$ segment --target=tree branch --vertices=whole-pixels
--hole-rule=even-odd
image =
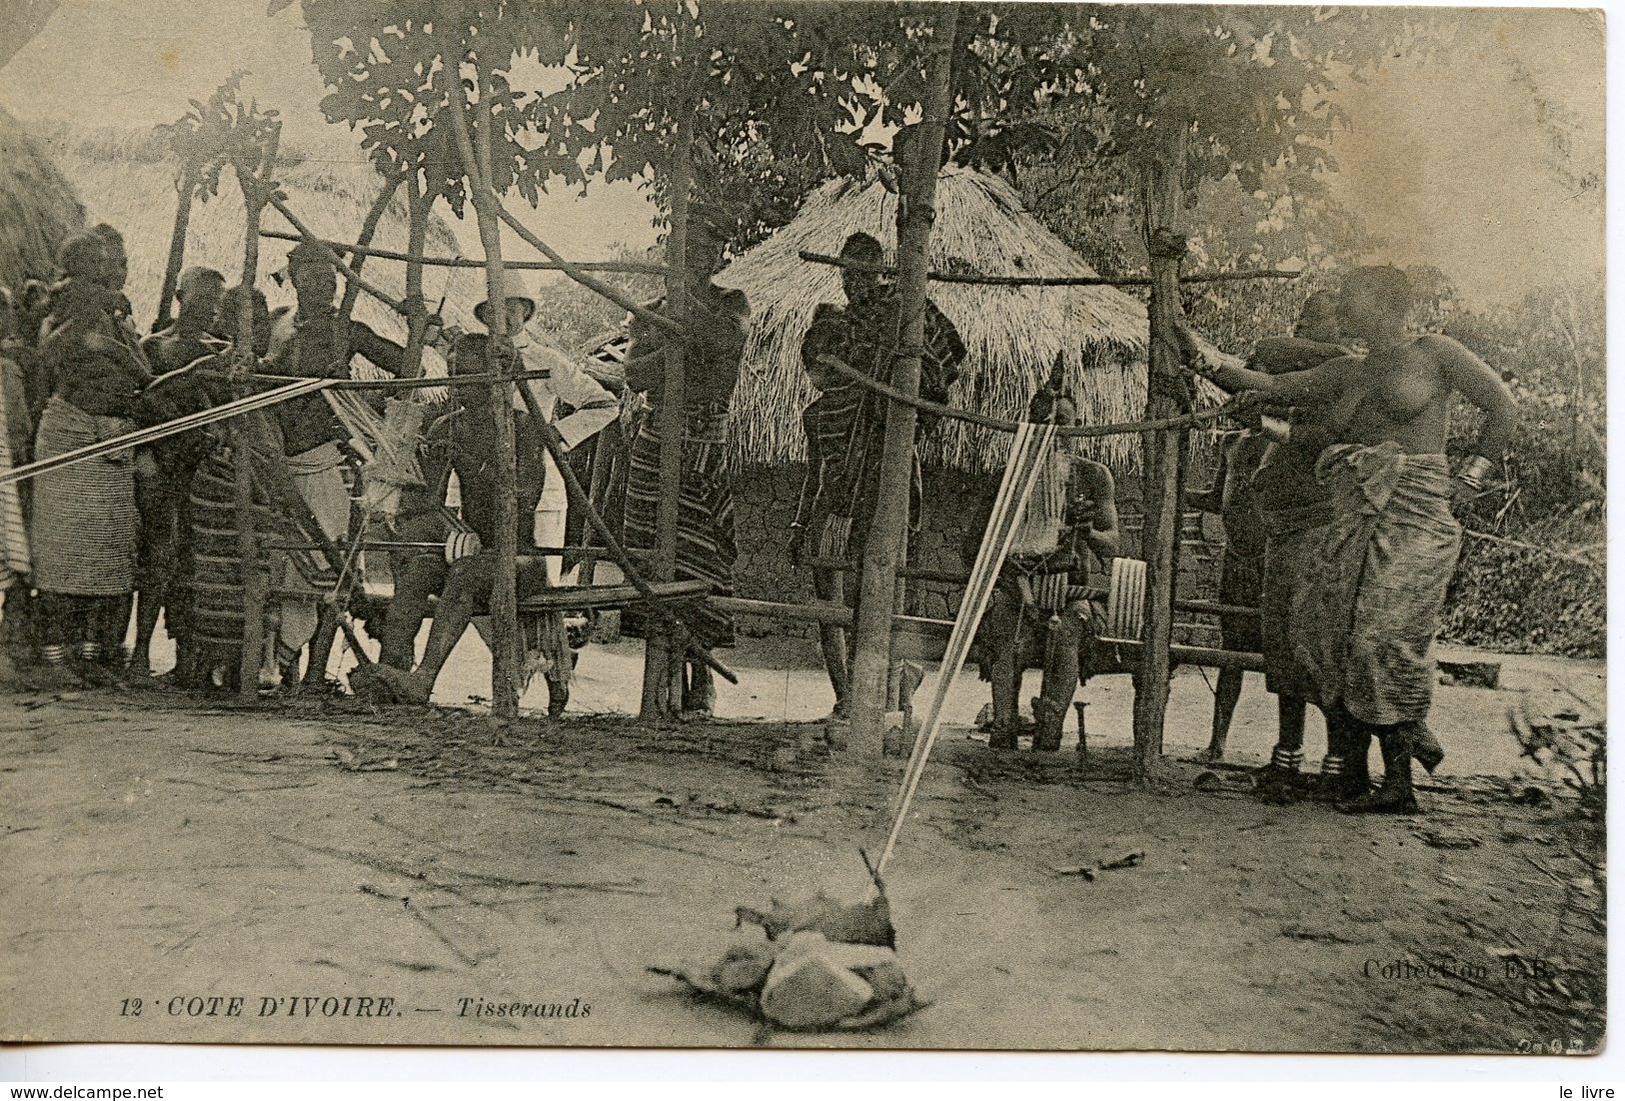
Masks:
[[[588,274],[553,250],[499,203],[497,209],[498,216],[523,240],[548,257],[570,278],[596,292],[640,319],[679,335],[684,332],[683,327],[676,322],[635,302],[628,296]]]

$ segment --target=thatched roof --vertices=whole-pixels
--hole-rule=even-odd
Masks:
[[[15,290],[28,278],[47,279],[52,273],[58,248],[67,237],[84,228],[85,211],[71,185],[50,158],[45,147],[4,110],[0,108],[0,286]]]
[[[1113,287],[1010,287],[932,282],[930,297],[957,328],[970,353],[952,403],[1006,419],[1021,419],[1032,392],[1047,378],[1058,354],[1063,357],[1084,420],[1092,424],[1136,421],[1145,411],[1147,315],[1143,302]],[[733,262],[717,279],[720,284],[745,290],[752,310],[744,366],[733,409],[732,435],[737,457],[752,464],[797,461],[805,458],[799,415],[813,395],[800,361],[799,348],[820,302],[844,303],[839,268],[799,260],[801,249],[835,255],[848,235],[863,230],[882,242],[888,262],[894,262],[897,196],[877,181],[834,180],[809,194],[795,220]],[[1055,277],[1097,275],[1090,265],[1024,210],[1015,191],[1002,180],[972,169],[950,166],[939,176],[930,261],[933,270]],[[1009,436],[958,422],[943,424],[928,460],[971,471],[1001,468]],[[1139,437],[1125,434],[1088,441],[1094,456],[1120,468],[1138,465]]]
[[[152,324],[167,261],[176,203],[178,162],[165,154],[162,144],[143,132],[103,130],[42,132],[57,165],[74,182],[93,222],[105,221],[123,233],[131,262],[127,287],[138,326]],[[334,240],[354,240],[382,182],[374,168],[348,147],[303,152],[285,147],[275,174],[295,213],[316,233]],[[243,261],[244,207],[233,173],[223,172],[218,196],[192,206],[184,264],[212,266],[224,273],[230,285],[240,281]],[[430,268],[424,272],[424,297],[432,310],[446,294],[444,314],[448,322],[472,327],[472,305],[484,299],[484,279],[480,269]],[[280,286],[268,276],[282,268],[292,242],[261,238],[259,287],[266,293],[272,308],[295,303],[292,284]],[[358,299],[353,315],[390,339],[405,343],[406,319],[364,293]],[[377,247],[406,250],[408,232],[403,188],[383,218],[373,242]],[[372,258],[364,268],[367,279],[397,298],[404,294],[405,264]],[[429,254],[459,256],[457,239],[442,218],[431,215],[426,246]],[[267,207],[263,227],[291,231],[281,215]],[[426,374],[443,375],[444,364],[433,352],[425,352]]]

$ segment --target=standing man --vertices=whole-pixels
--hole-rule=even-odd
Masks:
[[[1443,758],[1425,729],[1436,673],[1430,651],[1460,547],[1461,527],[1451,511],[1455,496],[1478,492],[1505,453],[1518,418],[1511,394],[1494,370],[1453,339],[1438,334],[1412,335],[1405,330],[1414,295],[1405,273],[1391,267],[1356,268],[1344,280],[1337,314],[1342,334],[1366,343],[1367,356],[1334,358],[1309,370],[1276,376],[1237,367],[1210,367],[1196,356],[1197,369],[1227,390],[1255,390],[1282,404],[1320,406],[1332,441],[1317,459],[1316,474],[1332,494],[1333,518],[1317,551],[1316,571],[1293,601],[1292,650],[1311,676],[1321,706],[1349,726],[1352,755],[1363,756],[1372,736],[1380,741],[1385,768],[1382,788],[1338,805],[1348,813],[1415,813],[1410,763],[1414,752],[1430,770]],[[1453,478],[1445,452],[1451,398],[1458,394],[1487,415],[1474,455]]]
[[[190,683],[193,652],[187,624],[187,587],[181,574],[183,533],[188,527],[185,511],[196,468],[213,448],[213,440],[207,432],[189,432],[163,439],[139,451],[136,473],[137,504],[141,523],[138,559],[135,648],[132,669],[137,676],[151,675],[151,645],[160,611],[165,612],[166,630],[176,646],[180,684]],[[181,372],[198,360],[224,352],[229,346],[209,333],[225,291],[225,276],[212,268],[192,267],[181,274],[176,291],[178,314],[170,325],[143,340],[141,346],[157,378],[145,391],[136,419],[142,425],[157,424],[196,407],[203,388]]]
[[[390,375],[399,375],[404,350],[357,320],[340,317],[334,305],[338,279],[326,249],[303,240],[288,254],[287,271],[297,293],[297,310],[278,318],[271,331],[268,372],[274,374],[302,377],[349,378],[351,359],[358,354]],[[324,396],[314,394],[284,402],[276,408],[287,472],[328,540],[340,544],[348,534],[351,502],[342,471],[343,456],[337,444],[345,435]],[[317,592],[289,594],[281,598],[272,662],[262,670],[262,679],[270,684],[297,684],[301,649],[313,638],[317,625]],[[308,588],[290,570],[284,588]]]
[[[1222,448],[1213,486],[1203,492],[1187,491],[1186,506],[1221,516],[1225,539],[1219,585],[1219,603],[1226,606],[1258,609],[1263,583],[1264,530],[1250,484],[1269,441],[1260,430],[1247,429],[1231,435]],[[1245,673],[1240,669],[1226,667],[1219,670],[1207,760],[1223,760],[1228,732],[1241,694]],[[1223,649],[1256,654],[1262,648],[1259,617],[1223,612],[1219,613],[1221,642]]]
[[[719,287],[712,279],[721,270],[726,243],[726,222],[719,212],[699,203],[692,205],[683,290],[686,296],[681,488],[678,506],[675,578],[707,581],[718,595],[732,595],[736,550],[732,483],[726,448],[727,421],[739,373],[750,306],[743,292]],[[632,344],[626,360],[627,389],[645,393],[652,407],[631,443],[625,506],[625,547],[650,564],[657,548],[657,520],[660,502],[661,407],[665,399],[665,347],[672,334],[638,319],[631,326]],[[735,645],[733,616],[699,604],[685,617],[695,644],[707,650]],[[711,716],[716,694],[711,669],[701,661],[687,659],[681,712],[704,719]],[[648,639],[658,623],[643,604],[634,604],[622,613],[622,634]]]
[[[869,526],[876,510],[888,407],[887,399],[836,370],[838,364],[889,386],[898,352],[901,317],[895,283],[875,271],[843,266],[841,277],[848,305],[820,304],[801,349],[801,358],[819,395],[802,415],[808,442],[808,465],[791,539],[793,561],[805,552],[855,563],[864,560]],[[929,402],[946,403],[967,352],[952,322],[927,300],[918,395]],[[820,630],[821,648],[836,697],[835,717],[845,718],[851,663],[842,629],[827,627]],[[839,252],[842,259],[876,268],[884,263],[880,242],[864,232],[849,235]],[[922,414],[917,420],[910,511],[911,531],[919,522],[922,486],[918,447],[935,426],[935,418]],[[815,569],[814,582],[819,599],[845,602],[843,579],[839,570]]]

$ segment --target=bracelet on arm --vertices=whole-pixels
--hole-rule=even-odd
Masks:
[[[1292,434],[1292,425],[1290,419],[1263,412],[1260,417],[1261,431],[1266,437],[1275,442],[1285,444],[1290,442]]]
[[[1464,483],[1475,489],[1481,489],[1494,465],[1491,460],[1481,455],[1475,455],[1465,464],[1457,476]]]

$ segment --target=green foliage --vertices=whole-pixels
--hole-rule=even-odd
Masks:
[[[155,127],[155,132],[184,163],[195,166],[198,172],[195,196],[202,202],[217,194],[221,172],[229,165],[243,178],[253,174],[261,161],[266,140],[280,124],[275,109],[260,110],[256,100],[246,104],[240,99],[241,84],[248,71],[236,70],[206,101],[190,100],[190,109],[174,122]]]
[[[1538,524],[1520,532],[1520,541],[1530,542],[1533,550],[1466,539],[1450,591],[1440,635],[1447,640],[1509,652],[1551,653],[1579,657],[1602,657],[1606,648],[1606,595],[1601,570],[1542,552],[1547,548],[1571,547],[1585,539],[1601,546],[1601,524]]]
[[[1604,300],[1598,288],[1552,287],[1540,289],[1513,306],[1478,310],[1463,309],[1448,279],[1434,271],[1413,272],[1432,326],[1456,338],[1502,373],[1517,402],[1521,420],[1503,473],[1504,486],[1468,507],[1461,518],[1469,529],[1527,544],[1532,549],[1468,538],[1455,582],[1443,636],[1474,644],[1585,656],[1602,656],[1605,646],[1606,604],[1602,569],[1605,543],[1606,433],[1605,383],[1606,347]],[[1471,452],[1480,425],[1477,417],[1458,409],[1452,420],[1451,453],[1459,459]]]
[[[313,59],[329,90],[320,104],[327,120],[362,130],[363,146],[386,179],[411,168],[421,172],[425,196],[445,198],[460,217],[465,199],[464,176],[449,124],[436,125],[448,104],[443,56],[447,36],[434,28],[436,5],[428,0],[400,4],[358,3],[341,0],[303,0],[302,13],[311,34]],[[498,96],[492,102],[494,164],[509,170],[502,185],[511,184],[517,130],[524,126],[508,99]],[[486,59],[506,69],[513,57],[512,44],[485,38]],[[462,60],[470,28],[465,24],[454,29],[450,47]],[[460,85],[471,87],[458,71]]]
[[[585,346],[621,329],[625,318],[625,312],[597,293],[573,281],[559,279],[540,286],[536,291],[537,313],[531,327],[549,343],[562,350],[572,352],[583,350]],[[632,274],[608,273],[599,277],[636,301],[652,302],[662,294],[662,282],[659,276]],[[613,250],[612,259],[631,261],[659,262],[661,257],[622,247]]]

